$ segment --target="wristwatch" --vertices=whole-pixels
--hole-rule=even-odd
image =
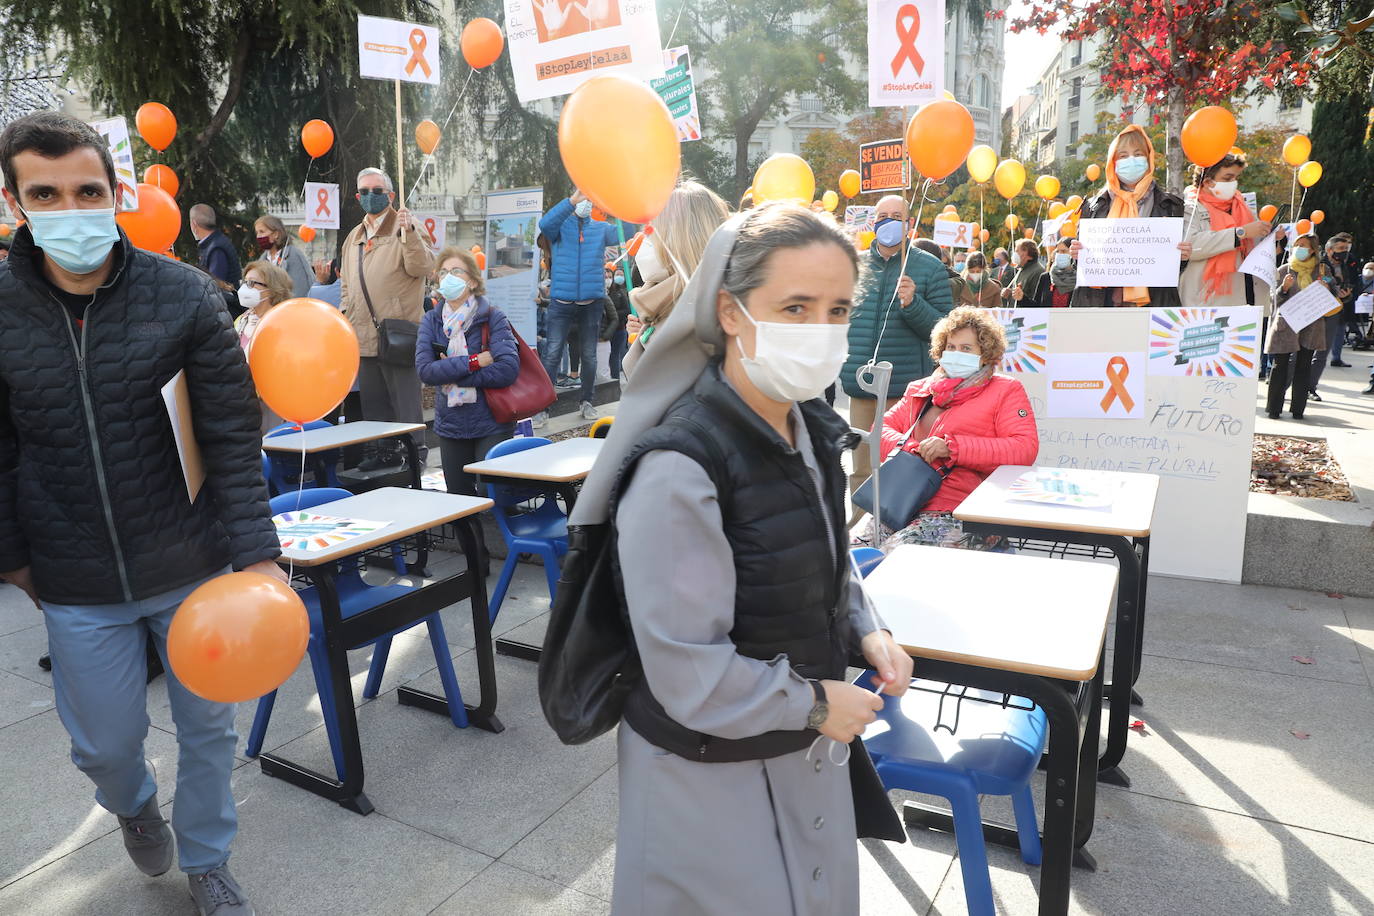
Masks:
[[[1245,239],[1246,235],[1246,231],[1244,227],[1236,227],[1235,230],[1236,239],[1239,241]]]
[[[818,730],[828,717],[829,709],[824,689],[818,680],[809,681],[815,695],[816,701],[810,711],[807,721],[807,729]]]

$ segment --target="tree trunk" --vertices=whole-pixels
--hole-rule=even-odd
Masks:
[[[1186,174],[1186,162],[1181,143],[1181,131],[1187,114],[1185,101],[1180,90],[1175,89],[1170,93],[1167,112],[1167,118],[1170,140],[1166,155],[1167,168],[1166,188],[1180,192],[1188,185],[1189,180]]]
[[[749,171],[749,144],[757,122],[745,129],[741,122],[737,121],[735,125],[735,170],[734,179],[735,183],[734,194],[736,202],[741,198],[746,188],[750,186],[751,178]]]

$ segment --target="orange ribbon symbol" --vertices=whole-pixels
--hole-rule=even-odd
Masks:
[[[417,66],[422,70],[425,77],[429,77],[433,74],[423,54],[427,46],[427,37],[423,30],[417,28],[412,31],[409,37],[409,44],[412,54],[403,71],[408,75],[413,73]]]
[[[1124,384],[1129,374],[1129,365],[1123,356],[1114,356],[1109,360],[1105,371],[1110,389],[1101,402],[1101,407],[1105,413],[1114,401],[1119,400],[1123,408],[1129,413],[1134,408],[1134,403]]]
[[[961,222],[957,224],[956,237],[954,244],[957,246],[962,245],[967,246],[968,242],[967,237],[968,225]]]
[[[329,192],[327,188],[317,188],[317,207],[315,213],[316,217],[322,214],[328,218],[332,213],[328,207],[329,197]]]
[[[437,246],[436,227],[436,220],[433,218],[428,218],[424,220],[424,225],[431,247]]]
[[[909,61],[918,75],[923,75],[924,62],[915,45],[920,29],[920,17],[918,8],[913,4],[906,4],[899,8],[895,21],[895,28],[900,44],[897,55],[892,60],[891,65],[894,78],[897,76],[905,61]]]

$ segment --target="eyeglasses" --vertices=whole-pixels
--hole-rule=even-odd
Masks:
[[[380,194],[385,194],[389,192],[383,187],[369,187],[365,188],[357,188],[357,195]]]
[[[244,284],[250,287],[262,291],[268,290],[269,288],[268,284],[255,280],[245,279]]]
[[[436,272],[436,277],[440,279],[450,275],[456,276],[466,280],[470,279],[469,275],[463,270],[459,268],[454,268],[450,269],[441,269]]]

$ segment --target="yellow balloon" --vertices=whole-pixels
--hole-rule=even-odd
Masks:
[[[1058,193],[1060,189],[1060,182],[1057,177],[1050,175],[1042,175],[1037,178],[1035,184],[1035,191],[1042,199],[1047,200],[1055,197]]]
[[[1014,231],[1019,224],[1019,217],[1013,213],[1007,216],[1004,222],[1005,227],[1009,230]]]
[[[1282,148],[1282,155],[1284,160],[1290,167],[1297,168],[1307,161],[1310,155],[1312,147],[1311,141],[1307,136],[1300,134],[1295,134],[1285,141]]]
[[[982,184],[991,178],[997,166],[998,160],[996,151],[988,145],[980,145],[974,147],[970,152],[966,161],[967,168],[973,181]]]
[[[1047,213],[1048,219],[1055,219],[1069,211],[1069,209],[1064,203],[1056,202],[1049,205]]]
[[[839,188],[841,193],[848,198],[854,198],[860,193],[861,183],[861,175],[855,170],[850,169],[843,172],[840,177],[839,182]]]
[[[837,193],[832,190],[826,190],[822,196],[822,202],[824,209],[828,212],[832,212],[837,208],[839,201]]]
[[[947,90],[943,90],[943,94],[944,98],[948,100],[955,101],[956,99],[952,92],[946,89]]]
[[[1017,195],[1023,189],[1026,178],[1026,169],[1017,159],[1007,159],[998,164],[994,172],[993,179],[995,188],[1000,195],[1009,200]]]
[[[1313,160],[1309,160],[1300,166],[1297,173],[1297,179],[1299,184],[1305,188],[1309,188],[1318,182],[1321,178],[1323,173],[1323,169],[1320,163]]]
[[[1083,198],[1078,195],[1071,195],[1065,202],[1066,208],[1070,210],[1076,210],[1083,204]]]
[[[949,211],[943,211],[935,217],[935,221],[959,221],[959,216],[957,212]]]
[[[1101,176],[1101,168],[1097,163],[1092,163],[1085,169],[1085,176],[1089,182],[1096,182]]]
[[[755,204],[771,201],[785,200],[810,201],[814,198],[815,180],[811,167],[800,157],[793,154],[779,153],[770,157],[761,164],[753,182]]]
[[[858,233],[858,242],[860,250],[868,250],[875,238],[875,233],[870,230],[863,230]]]

